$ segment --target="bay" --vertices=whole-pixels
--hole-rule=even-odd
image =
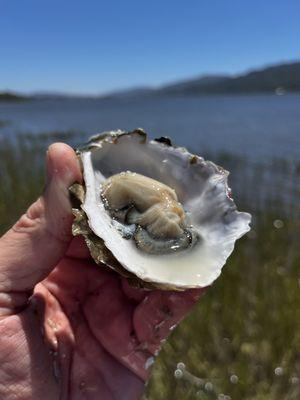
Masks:
[[[0,126],[0,135],[5,136],[12,136],[17,134],[32,133],[37,135],[55,131],[60,132],[72,131],[82,133],[83,140],[98,132],[117,129],[130,130],[140,126],[149,133],[151,137],[170,136],[177,145],[184,146],[203,154],[214,152],[226,152],[259,160],[264,160],[276,157],[291,160],[299,160],[300,146],[300,94],[288,94],[283,96],[269,95],[249,95],[158,98],[154,97],[112,99],[57,99],[35,100],[18,103],[0,103],[0,121],[5,121]]]

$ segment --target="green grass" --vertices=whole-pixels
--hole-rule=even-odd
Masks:
[[[213,400],[295,400],[300,398],[300,260],[299,237],[300,228],[299,183],[299,166],[284,160],[274,160],[270,163],[256,164],[245,159],[226,154],[215,154],[210,157],[232,171],[230,183],[240,208],[253,214],[253,229],[248,235],[239,241],[221,276],[202,298],[193,311],[171,335],[154,364],[152,377],[148,383],[145,400],[185,400],[190,399]],[[2,140],[0,145],[0,234],[5,231],[37,196],[42,191],[44,169],[43,164],[44,150],[52,140],[63,140],[73,143],[78,142],[78,135],[67,133],[43,135],[39,137],[25,136],[13,140]],[[181,379],[175,379],[174,372],[179,361],[187,367]]]
[[[149,399],[215,399],[219,397],[211,393],[201,394],[198,387],[187,379],[176,380],[173,375],[177,362],[184,362],[188,371],[197,377],[213,384],[217,394],[227,394],[233,399],[298,399],[300,395],[300,385],[296,378],[300,376],[300,281],[299,277],[300,255],[296,234],[299,230],[299,222],[283,220],[284,226],[279,229],[273,226],[274,217],[260,215],[255,230],[239,242],[222,275],[209,290],[186,320],[179,326],[165,345],[154,367],[152,379],[149,384]],[[235,383],[231,384],[230,377]]]

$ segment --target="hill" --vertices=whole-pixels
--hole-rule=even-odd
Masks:
[[[191,92],[197,92],[202,93],[206,91],[210,87],[216,87],[226,81],[231,80],[230,76],[225,76],[205,75],[195,79],[180,81],[180,82],[167,85],[163,86],[156,91],[157,94],[173,94],[171,95],[179,94],[177,95],[183,94],[187,94]]]
[[[26,100],[26,97],[24,96],[19,95],[14,93],[8,92],[0,92],[0,101],[6,101],[4,102],[15,101],[21,101]]]
[[[220,94],[236,94],[259,93],[272,93],[283,94],[286,92],[295,92],[300,91],[300,62],[295,62],[271,66],[233,76],[227,75],[207,75],[162,86],[158,88],[142,87],[128,89],[111,92],[100,96],[92,95],[76,95],[60,93],[46,93],[42,92],[33,94],[29,96],[20,95],[10,92],[0,92],[0,101],[21,101],[29,99],[35,100],[56,99],[66,99],[87,98],[118,99],[141,98],[152,96],[176,96]]]
[[[236,76],[211,76],[201,77],[197,79],[189,80],[165,86],[157,90],[156,94],[181,95],[214,94],[249,93],[270,92],[279,91],[282,93],[285,91],[291,92],[296,91],[300,91],[300,61],[294,63],[284,64],[273,66],[258,70],[251,71],[247,73]]]

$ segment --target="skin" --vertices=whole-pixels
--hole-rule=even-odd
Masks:
[[[185,292],[147,291],[131,288],[127,282],[115,273],[93,263],[82,240],[71,236],[72,213],[68,195],[68,187],[75,182],[81,182],[82,176],[74,151],[65,144],[58,143],[51,146],[47,153],[47,178],[44,193],[0,240],[0,398],[8,400],[62,399],[83,400],[132,400],[140,398],[149,375],[149,364],[173,326],[177,324],[191,308],[201,294],[201,290],[189,290]]]

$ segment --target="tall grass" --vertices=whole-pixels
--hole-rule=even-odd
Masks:
[[[26,209],[30,204],[40,193],[43,187],[44,181],[44,158],[47,147],[54,141],[64,141],[76,145],[79,135],[71,132],[60,133],[52,132],[50,133],[44,133],[40,135],[27,135],[15,136],[11,139],[0,136],[0,234],[10,227],[13,223]]]
[[[148,399],[237,399],[250,400],[300,399],[300,282],[299,275],[300,263],[299,240],[299,221],[284,219],[281,223],[272,216],[259,215],[253,231],[239,242],[222,275],[204,296],[195,309],[184,322],[172,335],[165,345],[154,367],[152,379],[149,384]],[[201,386],[184,376],[180,381],[173,378],[177,362],[183,362],[190,373],[205,380]],[[225,398],[221,394],[229,396]]]
[[[248,210],[254,215],[252,231],[237,244],[234,254],[230,257],[222,275],[203,297],[193,311],[171,335],[154,364],[152,377],[148,384],[145,400],[185,400],[189,399],[248,400],[295,400],[300,398],[300,260],[299,237],[300,228],[299,185],[300,166],[285,160],[277,160],[258,164],[246,159],[226,154],[215,154],[207,156],[232,171],[230,184],[240,209]],[[64,140],[74,145],[81,139],[73,133],[33,136],[29,135],[0,141],[0,233],[4,232],[39,194],[42,189],[44,171],[43,160],[46,147],[53,140]],[[176,374],[180,379],[174,377],[174,373],[179,362],[184,363]]]

